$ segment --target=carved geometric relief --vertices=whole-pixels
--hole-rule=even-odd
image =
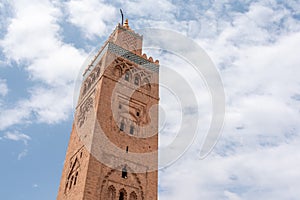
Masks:
[[[87,117],[86,116],[89,111],[93,108],[93,99],[94,98],[90,97],[80,106],[79,113],[77,123],[80,128],[84,123]]]
[[[129,198],[129,200],[137,200],[137,196],[135,192],[131,192]]]
[[[67,175],[65,187],[65,193],[72,189],[77,183],[80,169],[80,165],[79,160],[76,155],[76,157],[70,160],[70,167],[68,172]]]
[[[140,102],[125,96],[123,94],[117,93],[117,97],[113,102],[113,110],[115,111],[113,115],[112,126],[111,126],[113,131],[116,131],[123,132],[132,136],[137,136],[139,137],[144,135],[143,126],[148,124],[150,120],[146,110],[146,104],[142,102]]]
[[[131,35],[127,34],[129,35],[124,35],[125,37],[124,36],[123,40],[126,46],[128,46],[130,50],[135,50],[137,47],[137,41],[135,37]]]
[[[144,200],[144,194],[142,185],[140,180],[136,173],[130,173],[129,176],[131,177],[131,181],[132,185],[129,185],[121,183],[121,181],[115,179],[111,179],[112,175],[117,173],[119,177],[119,170],[113,169],[107,173],[104,177],[104,179],[100,185],[99,190],[101,198],[102,197],[104,197],[104,199],[110,199],[111,196],[116,197],[119,199],[121,194],[126,200],[128,199],[128,196],[130,200],[135,200],[139,199],[140,200]],[[131,169],[129,169],[129,172],[131,172]]]
[[[108,187],[106,198],[108,200],[115,200],[116,194],[116,190],[114,186],[112,185]]]
[[[116,65],[118,66],[115,66],[114,71],[114,75],[117,77],[121,77],[122,75],[122,69],[120,65]]]
[[[99,63],[93,70],[85,80],[82,85],[83,85],[83,89],[81,97],[82,97],[90,90],[92,85],[94,85],[94,84],[96,81],[100,76],[100,67],[101,63]]]
[[[136,86],[140,86],[146,90],[150,90],[151,89],[150,82],[152,77],[152,73],[143,69],[137,65],[129,62],[124,59],[120,58],[118,58],[114,61],[112,69],[112,74],[119,79],[123,76],[123,79],[135,85]]]

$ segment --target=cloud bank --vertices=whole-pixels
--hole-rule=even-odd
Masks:
[[[222,199],[226,200],[253,199],[296,199],[300,196],[298,188],[300,177],[300,173],[298,169],[300,157],[299,115],[300,101],[299,61],[300,41],[300,4],[296,1],[221,1],[175,1],[161,0],[155,4],[151,1],[85,1],[71,0],[66,2],[42,0],[27,1],[19,0],[0,3],[0,8],[10,8],[6,18],[0,17],[1,27],[5,29],[1,34],[0,44],[1,48],[1,68],[21,67],[27,74],[29,84],[25,87],[29,97],[23,97],[7,105],[6,98],[15,91],[10,89],[9,80],[14,77],[0,77],[0,130],[5,131],[19,125],[29,125],[37,123],[56,124],[68,119],[72,112],[73,84],[82,63],[87,56],[86,44],[97,41],[101,38],[106,38],[118,21],[118,9],[122,7],[130,21],[130,26],[134,28],[155,27],[175,30],[195,40],[209,55],[219,70],[223,80],[226,97],[226,119],[221,139],[212,153],[205,160],[198,160],[201,147],[201,134],[196,140],[194,144],[175,164],[160,171],[159,200],[178,199]],[[210,122],[209,96],[203,86],[203,98],[199,98],[203,106],[202,119],[204,124],[199,133],[207,131],[206,124]],[[68,24],[82,34],[76,41],[84,41],[82,46],[65,42],[63,35]],[[165,147],[174,137],[177,119],[175,116],[168,125],[169,130],[161,133],[161,146]],[[3,142],[4,138],[25,142],[31,139],[21,134],[6,134],[1,137]],[[169,66],[185,66],[183,62],[162,57],[154,57]],[[162,94],[164,106],[172,113],[178,113],[176,105],[167,105],[168,95]],[[194,110],[192,106],[186,110],[192,117]]]

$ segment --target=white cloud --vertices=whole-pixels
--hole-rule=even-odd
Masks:
[[[28,145],[28,141],[32,140],[30,136],[23,133],[18,132],[20,131],[15,131],[13,132],[5,132],[3,136],[3,139],[8,140],[19,142],[19,141],[23,142],[26,147]],[[18,154],[17,159],[20,160],[27,156],[28,154],[28,150],[29,149],[25,148],[19,153]],[[1,137],[0,140],[2,139]]]
[[[46,56],[41,56],[35,59],[33,63],[28,66],[28,70],[34,80],[39,80],[43,81],[52,86],[57,86],[69,84],[69,83],[74,81],[77,76],[79,72],[80,67],[84,60],[85,54],[82,52],[69,45],[56,46],[58,47],[54,50],[47,53],[50,53]]]
[[[109,4],[102,1],[94,0],[70,0],[65,3],[66,6],[66,10],[68,14],[68,21],[73,24],[80,28],[85,35],[87,37],[91,39],[97,36],[103,36],[109,34],[108,29],[109,25],[106,24],[116,18],[116,8]]]
[[[238,195],[234,193],[229,191],[225,191],[224,193],[225,197],[229,200],[241,200],[241,199]]]
[[[124,19],[129,18],[129,25],[136,28],[151,27],[159,27],[170,28],[175,27],[177,28],[186,27],[185,25],[177,23],[179,21],[174,20],[177,9],[175,5],[174,6],[170,0],[159,0],[154,3],[150,0],[142,1],[127,1],[119,0],[114,2],[113,6],[111,2],[92,0],[85,0],[81,1],[77,0],[71,0],[65,3],[69,22],[80,28],[87,38],[92,39],[96,36],[108,36],[116,25],[120,22],[121,17],[119,12],[119,8],[122,8],[124,15]]]
[[[2,0],[0,3],[0,14],[1,12],[0,19],[0,30],[4,30],[6,29],[7,21],[7,16],[9,13],[8,9],[7,8],[8,4],[9,6],[9,0]]]
[[[225,126],[222,137],[213,153],[206,160],[197,160],[201,143],[197,143],[175,165],[163,170],[160,174],[161,199],[252,199],[296,199],[299,194],[296,186],[300,184],[299,179],[300,173],[296,170],[299,163],[299,144],[300,138],[299,113],[300,103],[298,98],[300,83],[298,75],[300,62],[298,57],[300,37],[299,21],[294,18],[291,10],[274,2],[268,6],[266,2],[251,3],[245,13],[229,12],[227,17],[218,17],[221,13],[216,11],[217,7],[213,6],[205,12],[210,13],[209,17],[203,16],[200,25],[192,22],[188,30],[195,30],[191,35],[207,50],[219,68],[225,87],[227,102]]]
[[[0,130],[3,130],[13,125],[23,123],[30,123],[30,121],[28,121],[29,115],[30,117],[30,112],[31,112],[28,107],[24,107],[21,105],[17,105],[19,106],[13,107],[15,108],[1,109],[0,122]]]
[[[28,142],[26,141],[32,139],[27,135],[21,133],[15,132],[16,133],[7,132],[4,136],[4,138],[11,140],[18,141],[23,141],[24,143]]]
[[[59,35],[60,28],[58,24],[61,14],[60,9],[56,7],[48,1],[37,1],[28,5],[26,1],[20,0],[22,1],[15,1],[13,5],[15,8],[15,15],[11,20],[11,22],[8,27],[7,33],[0,43],[7,58],[20,62],[25,60],[28,64],[27,69],[31,74],[32,78],[36,80],[40,80],[52,85],[57,85],[66,83],[74,79],[78,70],[86,55],[83,51],[77,49],[70,45],[63,43]],[[32,13],[36,13],[33,16]]]
[[[142,1],[120,1],[120,3],[124,9],[125,19],[127,15],[128,16],[135,16],[140,17],[147,18],[154,21],[168,21],[168,20],[173,18],[174,20],[174,14],[176,13],[176,9],[175,5],[173,5],[171,1],[167,0],[159,0],[154,3],[153,1],[149,0],[146,0]]]
[[[289,1],[290,8],[275,1],[264,1],[256,2],[246,1],[243,12],[234,10],[235,3],[214,1],[202,9],[193,4],[181,7],[170,1],[163,0],[156,3],[149,1],[117,1],[123,8],[126,18],[136,18],[131,27],[143,27],[148,26],[170,28],[187,34],[204,47],[219,68],[224,82],[227,98],[227,116],[223,134],[214,152],[205,160],[198,160],[199,141],[174,165],[160,172],[160,200],[177,199],[229,199],[233,200],[244,199],[296,199],[300,196],[298,188],[300,178],[299,169],[299,132],[300,84],[298,75],[300,62],[298,57],[300,38],[300,22],[293,16],[299,14],[299,6],[296,1]],[[33,86],[29,91],[30,97],[19,101],[13,107],[2,109],[0,116],[0,130],[16,124],[37,122],[56,123],[67,118],[71,110],[73,80],[86,54],[61,40],[59,21],[63,19],[62,8],[49,1],[35,1],[31,4],[23,0],[12,3],[16,11],[8,26],[7,33],[0,43],[6,57],[26,65],[31,80],[43,82],[38,86]],[[80,28],[87,38],[92,40],[97,36],[109,35],[111,28],[119,21],[111,22],[117,18],[117,8],[101,1],[85,1],[72,0],[64,3],[68,22]],[[11,133],[16,135],[5,136],[26,143],[29,139],[19,133]],[[173,137],[171,132],[161,137],[163,144],[167,144]],[[205,108],[205,112],[201,119],[204,123],[209,121]],[[172,104],[167,106],[172,110],[171,114],[176,113]],[[27,154],[27,149],[19,154],[19,158]],[[183,19],[175,18],[187,14]],[[0,95],[7,95],[4,89]]]
[[[26,150],[25,148],[23,151],[18,154],[18,160],[20,160],[27,156],[28,152],[27,148]]]
[[[244,13],[229,13],[230,17],[218,19],[218,24],[222,24],[223,28],[217,33],[212,34],[210,39],[198,39],[199,43],[209,52],[217,66],[221,69],[221,75],[224,83],[227,99],[227,117],[225,125],[224,133],[227,134],[225,145],[229,143],[237,144],[244,143],[251,149],[261,145],[278,145],[292,139],[292,136],[299,133],[300,128],[299,123],[299,101],[291,98],[299,93],[299,81],[297,75],[299,71],[298,67],[300,63],[296,52],[299,52],[300,32],[299,27],[300,23],[294,19],[292,11],[274,3],[268,6],[266,2],[258,3],[249,4],[249,10]],[[290,29],[290,22],[294,28]],[[214,15],[220,14],[215,12]],[[233,144],[231,148],[235,148]]]
[[[34,88],[30,90],[31,98],[18,102],[15,108],[2,109],[0,117],[0,130],[3,130],[13,125],[18,124],[26,124],[35,122],[36,123],[47,123],[49,124],[58,123],[64,120],[68,119],[72,110],[73,102],[73,92],[74,88],[73,84],[69,84],[62,87],[45,88],[39,87]]]
[[[61,30],[59,25],[62,15],[60,8],[53,2],[46,0],[40,1],[36,0],[29,3],[24,0],[10,2],[14,9],[14,13],[7,28],[7,32],[0,42],[0,46],[3,48],[3,52],[7,59],[18,62],[22,66],[24,66],[33,84],[32,88],[27,88],[30,95],[29,98],[20,100],[10,107],[1,108],[0,121],[0,129],[4,129],[15,124],[32,123],[32,121],[38,122],[55,123],[67,119],[70,113],[70,109],[72,105],[73,84],[77,77],[81,65],[85,59],[86,53],[83,51],[63,42],[60,35]],[[38,82],[38,86],[34,85]]]
[[[5,97],[8,92],[8,88],[6,82],[6,80],[4,79],[0,79],[0,96],[2,96],[3,97],[4,95]]]
[[[63,88],[51,88],[53,89],[37,88],[32,91],[32,96],[30,100],[23,105],[30,108],[34,114],[38,122],[49,123],[49,124],[56,123],[60,122],[62,120],[66,120],[69,116],[71,112],[73,104],[72,93],[73,95],[73,85],[68,85]]]
[[[26,135],[27,134],[20,133],[16,131],[14,132],[6,132],[3,137],[4,138],[8,140],[18,141],[22,141],[25,145],[27,145],[29,140],[31,140],[30,136]]]
[[[28,60],[34,59],[39,56],[47,56],[50,50],[55,50],[59,42],[56,38],[55,32],[59,31],[59,26],[55,23],[57,23],[57,19],[61,14],[59,10],[53,6],[50,2],[46,1],[39,1],[35,0],[30,4],[24,0],[14,1],[13,0],[12,5],[15,11],[14,15],[8,27],[6,35],[0,43],[4,50],[3,51],[7,57],[15,60],[19,61],[23,59]],[[33,12],[36,15],[32,15]]]
[[[186,196],[190,199],[259,199],[291,199],[296,198],[299,194],[297,187],[299,184],[300,172],[296,170],[299,163],[300,154],[298,153],[299,143],[285,144],[274,148],[264,149],[254,149],[250,152],[245,152],[241,151],[234,155],[223,157],[211,155],[204,160],[197,160],[197,153],[190,150],[190,154],[183,157],[182,160],[164,171],[164,173],[160,173],[160,185],[166,191],[161,193],[161,199],[182,199]]]
[[[275,44],[264,46],[256,46],[240,49],[239,53],[232,67],[230,67],[222,72],[228,97],[229,107],[228,111],[229,116],[240,116],[240,120],[235,125],[236,127],[245,125],[245,129],[249,128],[249,134],[253,135],[266,134],[272,133],[274,137],[275,135],[285,138],[284,133],[294,130],[299,131],[299,114],[297,110],[299,103],[291,97],[297,95],[300,88],[300,82],[297,75],[300,73],[298,67],[300,63],[296,53],[300,50],[297,45],[300,41],[300,33],[285,35]],[[233,119],[229,117],[229,123],[236,123]]]

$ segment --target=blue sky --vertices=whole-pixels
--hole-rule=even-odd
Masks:
[[[300,195],[299,187],[300,183],[300,112],[300,61],[299,57],[300,45],[300,5],[298,0],[225,1],[206,0],[202,1],[180,1],[160,0],[155,3],[149,0],[142,1],[58,0],[0,0],[0,153],[2,160],[0,168],[0,199],[21,200],[55,199],[57,192],[73,119],[73,100],[74,84],[83,63],[92,50],[103,43],[120,20],[119,8],[122,8],[133,29],[152,27],[172,30],[192,39],[207,52],[217,68],[223,81],[226,98],[226,117],[221,138],[211,154],[203,160],[199,159],[201,139],[198,138],[187,152],[171,166],[160,170],[159,200],[180,199],[208,199],[229,200],[252,199],[297,200]],[[201,129],[206,130],[210,120],[209,98],[203,89],[202,107],[203,111],[200,116],[204,125]],[[165,146],[174,136],[173,128],[161,133],[161,145]],[[158,57],[162,63],[171,66],[185,65],[171,57]],[[162,101],[167,111],[176,113],[177,109],[167,105],[168,99],[167,95]],[[169,127],[176,127],[177,117],[169,116]]]

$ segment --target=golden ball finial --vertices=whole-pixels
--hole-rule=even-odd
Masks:
[[[126,19],[124,25],[125,28],[129,29],[129,26],[128,19]]]

